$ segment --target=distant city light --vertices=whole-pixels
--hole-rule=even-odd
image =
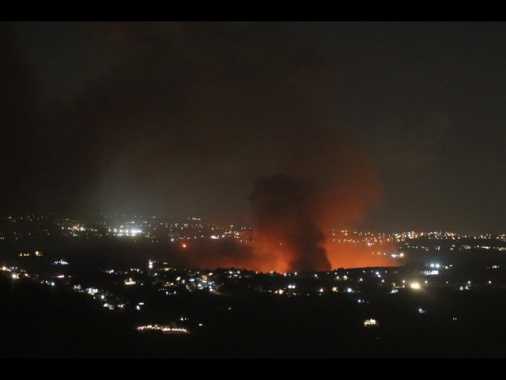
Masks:
[[[363,323],[364,327],[374,327],[379,325],[376,319],[366,319]]]
[[[160,325],[156,324],[155,325],[151,325],[141,326],[137,327],[137,330],[142,332],[147,331],[160,331],[164,333],[181,333],[185,334],[189,333],[188,329],[181,327],[173,327],[164,325]]]

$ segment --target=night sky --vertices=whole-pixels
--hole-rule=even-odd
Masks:
[[[177,217],[196,216],[234,223],[251,223],[251,194],[258,198],[258,182],[268,189],[275,180],[290,185],[303,183],[321,204],[313,211],[336,225],[388,232],[414,230],[445,230],[465,233],[506,232],[506,23],[361,23],[357,22],[307,23],[46,23],[0,23],[0,213],[135,213]],[[313,214],[312,197],[303,198]],[[278,189],[276,197],[287,200]]]

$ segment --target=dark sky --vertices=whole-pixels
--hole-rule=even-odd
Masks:
[[[256,178],[281,173],[310,180],[337,191],[338,207],[360,203],[360,217],[350,219],[356,227],[385,231],[446,230],[461,232],[506,232],[506,24],[502,23],[190,23],[44,23],[0,23],[0,208],[3,213],[46,212],[126,212],[172,216],[200,216],[247,224],[250,197]],[[359,201],[342,195],[354,193]]]

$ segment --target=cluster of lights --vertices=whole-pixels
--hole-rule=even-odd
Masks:
[[[116,229],[118,228],[112,228],[114,229],[109,229],[109,232],[112,232],[114,236],[122,237],[123,236],[132,236],[134,237],[144,232],[141,229],[137,228],[129,228],[131,229],[126,228],[122,228]]]
[[[188,329],[181,327],[172,327],[164,325],[155,324],[153,325],[149,325],[141,326],[137,327],[137,330],[142,332],[145,331],[160,331],[166,333],[189,333]]]
[[[367,319],[363,322],[365,328],[366,327],[372,327],[379,326],[379,325],[376,319]]]

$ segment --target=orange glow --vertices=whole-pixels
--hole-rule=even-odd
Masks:
[[[294,254],[277,241],[264,240],[261,246],[258,241],[239,242],[235,239],[220,239],[218,240],[196,240],[186,248],[180,245],[180,250],[171,251],[169,258],[174,265],[178,265],[195,268],[205,269],[226,268],[248,269],[266,273],[273,271],[279,273],[292,272],[289,259]],[[383,256],[383,252],[394,252],[394,245],[383,244],[380,249],[376,246],[369,247],[365,244],[359,245],[327,241],[321,245],[325,250],[332,269],[343,268],[353,268],[375,266],[397,266],[401,265],[387,254]]]
[[[281,271],[315,271],[330,270],[331,266],[322,247],[325,237],[317,223],[317,206],[319,193],[315,184],[311,181],[280,174],[272,176],[258,178],[255,183],[255,189],[250,199],[252,207],[252,215],[255,223],[254,238],[255,242],[254,251],[257,256],[272,259],[270,265]]]
[[[185,249],[187,248],[187,244],[186,243],[182,243],[181,246],[184,250]]]
[[[280,273],[286,272],[325,271],[337,268],[346,268],[376,266],[398,266],[389,254],[395,251],[395,246],[339,243],[328,238],[333,228],[353,230],[364,220],[369,211],[380,206],[383,199],[382,188],[371,158],[364,149],[365,145],[349,136],[321,131],[321,135],[312,129],[309,146],[305,138],[286,152],[286,166],[279,173],[256,177],[253,190],[249,198],[251,209],[251,217],[254,225],[253,240],[240,243],[236,240],[197,243],[192,241],[192,246],[184,256],[184,262],[195,267],[212,269],[233,267],[267,272],[274,271]]]
[[[331,242],[327,241],[325,246],[329,260],[332,264],[332,268],[354,268],[380,266],[399,266],[400,264],[388,255],[378,254],[378,250],[387,252],[391,252],[395,249],[394,245],[384,244],[379,248],[374,246],[370,247],[366,245],[360,245],[341,243]]]

